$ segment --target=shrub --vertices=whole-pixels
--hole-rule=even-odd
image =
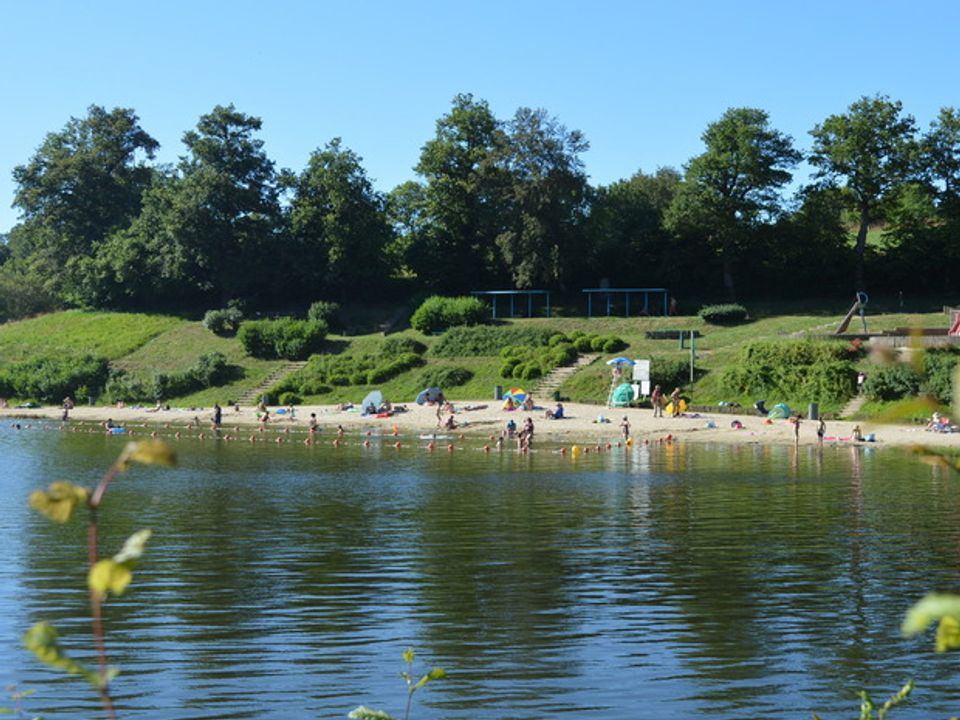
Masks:
[[[338,329],[342,327],[342,322],[340,313],[341,309],[339,303],[319,300],[313,303],[309,307],[307,313],[307,319],[311,321],[319,321],[323,322],[330,328],[334,328]]]
[[[288,391],[279,394],[279,403],[286,406],[299,405],[303,402],[302,398],[294,392]]]
[[[473,372],[468,369],[460,367],[435,367],[422,372],[420,384],[426,387],[434,387],[447,388],[460,386],[466,384],[473,376]]]
[[[574,346],[577,351],[587,353],[593,351],[592,343],[593,337],[584,335],[576,338],[573,342]]]
[[[0,392],[3,396],[34,400],[45,403],[58,403],[68,395],[77,396],[76,389],[83,385],[90,387],[101,387],[108,380],[109,366],[106,359],[88,355],[76,357],[43,357],[10,365],[0,370]]]
[[[610,335],[603,338],[604,341],[602,347],[602,352],[609,354],[620,352],[627,348],[627,343],[619,337]]]
[[[431,333],[451,327],[463,325],[478,325],[485,322],[488,314],[488,310],[485,304],[477,298],[467,296],[457,297],[449,297],[433,296],[426,299],[412,315],[410,321],[412,328],[424,333]]]
[[[394,357],[404,353],[413,353],[419,355],[425,353],[427,348],[425,344],[413,338],[412,337],[391,337],[384,341],[381,347],[380,352],[381,356],[390,357]]]
[[[951,348],[930,350],[925,353],[923,361],[923,367],[926,378],[921,385],[921,391],[934,397],[943,404],[952,404],[953,394],[953,378],[955,369],[960,362],[960,351]]]
[[[232,336],[236,334],[243,319],[243,314],[239,308],[235,307],[228,307],[228,308],[216,310],[208,310],[205,314],[202,323],[208,330],[219,336]]]
[[[895,363],[890,365],[880,366],[869,373],[864,384],[864,392],[868,398],[876,400],[895,400],[918,393],[921,382],[921,376],[912,366],[906,363]]]
[[[804,341],[785,342],[767,341],[750,343],[741,350],[735,364],[722,373],[720,383],[725,391],[741,395],[751,395],[758,398],[773,398],[796,401],[843,401],[853,394],[855,374],[846,346],[841,343]]]
[[[521,379],[528,380],[536,379],[542,377],[543,373],[539,365],[532,363],[528,363],[524,368]]]
[[[746,308],[739,304],[721,304],[702,307],[698,313],[699,317],[709,324],[720,325],[735,325],[744,322],[747,318],[748,314]]]
[[[239,340],[248,354],[263,359],[275,359],[300,360],[305,359],[312,354],[320,351],[327,334],[327,324],[321,321],[305,321],[286,318],[277,320],[250,321],[242,323],[238,334]]]
[[[651,367],[650,372],[652,385],[660,385],[662,390],[669,395],[673,387],[680,387],[689,382],[689,361],[676,358],[651,358]]]
[[[448,330],[431,348],[431,354],[437,357],[461,357],[496,356],[507,346],[540,346],[547,345],[551,337],[557,334],[555,330],[545,328],[508,326],[504,327],[488,326],[476,326],[472,327],[455,327]]]

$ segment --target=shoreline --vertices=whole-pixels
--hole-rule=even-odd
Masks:
[[[690,442],[737,444],[795,445],[794,425],[785,420],[769,421],[754,414],[688,413],[679,417],[654,418],[650,409],[613,408],[577,403],[564,403],[566,417],[559,420],[545,419],[545,406],[531,411],[504,411],[498,403],[454,403],[456,429],[437,428],[436,407],[407,404],[407,411],[384,418],[362,416],[358,409],[341,411],[334,406],[297,405],[294,419],[276,412],[284,408],[269,407],[271,420],[264,428],[265,434],[295,434],[307,438],[310,413],[316,413],[318,424],[317,440],[336,438],[338,424],[347,432],[397,436],[398,441],[428,439],[420,436],[440,435],[486,442],[495,441],[511,417],[519,426],[527,416],[534,420],[536,441],[561,445],[623,442],[620,421],[627,416],[634,442],[672,440]],[[156,411],[145,407],[80,406],[70,411],[68,425],[102,424],[110,418],[117,427],[171,428],[186,437],[210,436],[212,428],[212,408],[187,408]],[[828,421],[824,444],[862,445],[868,447],[912,447],[960,448],[960,433],[926,432],[922,426]],[[223,407],[222,433],[244,438],[261,431],[254,407]],[[0,408],[0,420],[10,423],[34,419],[61,421],[62,407],[49,406],[38,408]],[[817,445],[815,421],[801,420],[799,445]],[[853,426],[859,424],[865,437],[875,433],[876,442],[854,442],[851,438]],[[610,423],[596,423],[598,416],[608,417]],[[742,430],[731,427],[734,420],[742,424]]]

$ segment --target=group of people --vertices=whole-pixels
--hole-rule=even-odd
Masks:
[[[659,384],[654,386],[650,396],[651,403],[654,417],[663,417],[667,397]],[[676,387],[669,397],[669,403],[671,407],[671,415],[676,416],[680,414],[681,389]]]
[[[517,424],[512,418],[508,421],[504,430],[501,434],[497,441],[497,445],[498,449],[502,448],[504,439],[516,440],[518,450],[523,451],[529,450],[531,446],[534,433],[534,424],[532,418],[528,416],[523,421],[522,426],[518,429]]]
[[[508,411],[513,411],[519,409],[526,411],[531,411],[535,409],[535,404],[532,396],[526,396],[523,401],[518,403],[513,397],[508,395],[505,399],[503,405],[503,410]]]

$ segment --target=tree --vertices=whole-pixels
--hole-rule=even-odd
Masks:
[[[290,209],[290,222],[292,237],[303,254],[304,266],[310,268],[311,279],[324,289],[342,293],[359,286],[373,286],[382,282],[389,272],[385,249],[394,237],[386,216],[384,198],[374,190],[356,154],[341,147],[341,139],[335,138],[323,149],[312,153],[307,167],[296,181]]]
[[[468,284],[485,285],[496,277],[495,240],[501,229],[502,208],[499,170],[495,164],[497,148],[502,144],[502,129],[485,101],[475,100],[469,93],[455,96],[451,111],[436,122],[436,135],[423,146],[416,170],[426,181],[422,204],[423,224],[411,240],[407,261],[422,282],[430,288],[449,291],[462,291]]]
[[[726,111],[720,119],[708,126],[702,137],[707,150],[687,163],[684,182],[667,212],[666,223],[675,232],[701,234],[719,258],[722,266],[723,284],[730,299],[736,299],[733,269],[738,258],[748,245],[758,224],[774,218],[780,210],[780,189],[792,180],[791,170],[802,157],[792,146],[792,138],[770,127],[767,112],[752,108],[734,108]]]
[[[186,132],[183,139],[189,154],[181,159],[176,173],[168,175],[146,196],[143,212],[129,232],[117,238],[110,248],[109,266],[117,273],[126,273],[125,282],[120,282],[128,295],[139,292],[131,283],[130,272],[141,275],[152,287],[139,289],[151,294],[173,295],[182,301],[195,297],[222,303],[234,298],[257,299],[274,293],[282,276],[276,262],[283,242],[276,172],[255,132],[261,128],[261,119],[244,114],[231,106],[218,106],[200,118],[196,130]]]
[[[679,173],[671,168],[661,168],[651,175],[638,172],[629,179],[621,180],[594,190],[585,232],[589,249],[590,269],[594,275],[591,285],[606,277],[614,286],[654,285],[668,271],[668,246],[670,237],[663,225],[665,211],[670,205],[681,181]]]
[[[500,148],[499,162],[506,185],[504,189],[508,221],[495,240],[515,288],[530,288],[540,285],[555,286],[563,284],[564,276],[580,265],[574,259],[584,250],[578,240],[585,212],[588,184],[580,155],[590,147],[580,131],[570,131],[541,109],[519,108],[508,126],[506,141]]]
[[[80,288],[86,280],[83,265],[112,233],[127,228],[140,211],[143,194],[153,181],[153,170],[145,161],[152,158],[158,144],[139,124],[138,116],[130,108],[115,108],[109,112],[100,106],[91,105],[85,118],[71,118],[61,132],[50,133],[27,164],[16,167],[13,172],[16,188],[14,206],[21,210],[21,226],[11,250],[19,257],[33,256],[31,262],[43,264],[46,287],[69,301],[85,303],[89,298]]]
[[[851,202],[859,217],[855,251],[857,261],[856,274],[857,290],[865,289],[864,260],[868,230],[871,223],[879,218],[882,205],[910,178],[916,150],[914,118],[902,114],[902,104],[879,95],[872,98],[863,97],[849,106],[847,113],[829,117],[810,132],[815,141],[808,161],[817,168],[817,178],[830,182],[842,181],[851,198]]]

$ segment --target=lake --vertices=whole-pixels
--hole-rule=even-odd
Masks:
[[[855,718],[862,687],[882,702],[912,676],[919,687],[897,718],[945,717],[960,710],[957,656],[933,654],[933,634],[905,641],[897,632],[905,609],[929,590],[960,590],[960,480],[895,449],[686,445],[641,446],[572,458],[539,446],[530,456],[484,454],[475,442],[452,453],[395,447],[377,438],[365,449],[356,436],[344,447],[181,441],[179,468],[135,467],[110,487],[101,513],[103,554],[115,553],[129,534],[145,526],[155,531],[129,592],[105,606],[110,661],[123,670],[112,686],[120,718],[341,718],[360,703],[403,716],[402,651],[416,649],[415,672],[441,665],[449,675],[415,694],[412,717],[426,719],[789,718]],[[102,717],[96,696],[86,683],[42,666],[20,645],[23,632],[40,619],[54,622],[70,655],[89,662],[92,656],[85,586],[85,514],[67,526],[56,526],[26,507],[28,492],[60,478],[92,486],[123,446],[122,437],[0,427],[0,491],[5,499],[0,521],[0,681],[37,690],[25,707],[50,719]]]

